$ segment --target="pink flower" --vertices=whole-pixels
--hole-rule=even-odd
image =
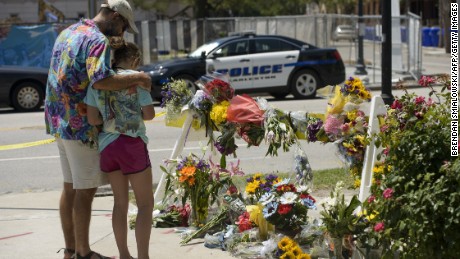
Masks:
[[[421,96],[419,96],[415,98],[415,104],[421,104],[425,103],[425,97]]]
[[[383,193],[383,197],[386,199],[388,199],[392,197],[394,191],[392,190],[394,189],[388,188],[384,190]]]
[[[383,154],[387,156],[389,154],[390,148],[391,147],[388,147],[383,150]]]
[[[243,176],[244,174],[244,173],[239,167],[240,161],[239,158],[236,164],[235,164],[232,162],[230,162],[230,168],[229,173],[230,171],[230,176],[235,176],[235,175],[239,176]]]
[[[382,222],[377,223],[374,227],[374,231],[376,232],[380,232],[384,230],[385,228],[384,223]]]
[[[330,115],[329,115],[324,125],[325,132],[328,134],[338,135],[342,124],[342,120],[339,119],[334,116]]]
[[[382,132],[386,132],[389,128],[390,127],[386,124],[385,124],[381,126],[380,131]]]
[[[401,104],[398,100],[394,100],[393,104],[391,105],[391,109],[402,109],[402,102]]]
[[[238,228],[240,232],[245,232],[243,231],[248,230],[252,228],[252,223],[250,220],[250,216],[248,212],[245,212],[239,216],[237,222],[234,223],[239,226],[238,227]]]
[[[348,123],[344,123],[346,124],[341,125],[341,131],[345,133],[347,133],[350,129],[350,125]]]
[[[435,82],[433,78],[429,76],[422,76],[418,83],[422,86],[427,87],[434,83]]]
[[[372,195],[368,198],[367,202],[368,200],[368,203],[371,203],[375,201],[375,197],[376,196]]]

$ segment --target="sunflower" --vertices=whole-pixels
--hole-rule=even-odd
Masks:
[[[297,246],[293,246],[290,251],[291,252],[297,257],[301,255],[303,253],[302,249],[299,246],[295,245]]]
[[[287,252],[280,256],[280,259],[296,259],[296,256],[290,251]]]
[[[278,248],[282,250],[282,251],[286,251],[290,250],[291,247],[295,245],[294,243],[291,239],[287,237],[283,237],[278,243]],[[288,256],[287,258],[289,258]]]
[[[247,183],[246,188],[247,189],[245,189],[248,194],[255,194],[256,191],[259,187],[259,183],[261,182],[257,181],[253,181],[255,182],[251,182]]]
[[[310,255],[305,253],[303,254],[299,255],[298,254],[297,259],[311,259]]]

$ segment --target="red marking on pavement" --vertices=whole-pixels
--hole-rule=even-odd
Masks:
[[[0,240],[1,240],[17,237],[31,234],[34,232],[28,232],[26,233],[15,235],[5,237],[1,237]]]
[[[174,232],[174,229],[172,229],[162,232],[162,234],[169,234]]]

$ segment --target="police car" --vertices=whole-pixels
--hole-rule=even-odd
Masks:
[[[161,100],[161,89],[164,84],[173,79],[184,79],[191,88],[196,89],[195,82],[203,75],[214,72],[226,74],[232,86],[237,93],[268,93],[276,98],[283,98],[289,94],[299,99],[311,98],[315,96],[318,89],[327,85],[341,84],[345,79],[345,68],[339,52],[332,48],[319,48],[307,43],[289,37],[273,35],[257,35],[253,33],[244,33],[214,40],[201,46],[184,58],[179,58],[160,62],[141,67],[140,70],[150,73],[152,80],[152,95],[156,100]]]

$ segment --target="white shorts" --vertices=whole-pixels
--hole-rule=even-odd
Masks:
[[[88,189],[97,187],[108,184],[107,176],[100,169],[100,154],[96,149],[92,149],[79,141],[75,140],[67,140],[59,138],[56,138],[60,156],[60,160],[63,174],[64,182],[67,183],[72,183],[74,189]]]

